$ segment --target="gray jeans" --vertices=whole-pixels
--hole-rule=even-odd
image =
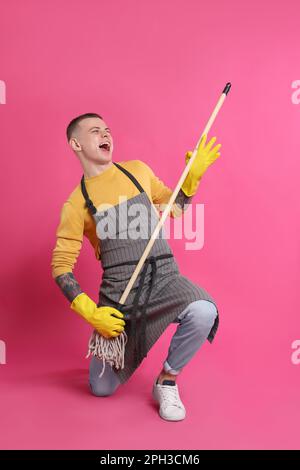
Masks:
[[[178,316],[174,322],[179,324],[171,340],[167,357],[163,364],[164,370],[174,375],[179,374],[182,369],[191,359],[205,341],[214,323],[217,313],[216,307],[212,302],[205,300],[198,300],[189,304]],[[110,365],[106,363],[103,376],[99,378],[103,365],[102,361],[93,356],[90,362],[89,373],[89,382],[92,393],[97,396],[107,396],[113,394],[120,384],[118,377],[115,373]]]

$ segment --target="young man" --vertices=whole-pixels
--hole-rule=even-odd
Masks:
[[[88,113],[72,119],[67,129],[68,143],[79,160],[83,170],[83,177],[62,207],[60,222],[56,232],[57,238],[51,261],[53,277],[73,309],[92,325],[98,342],[121,338],[127,327],[126,307],[119,308],[118,302],[150,237],[137,238],[125,217],[119,217],[117,235],[112,237],[103,236],[103,216],[111,216],[124,207],[124,202],[120,202],[120,195],[133,209],[135,204],[143,205],[149,213],[156,207],[166,204],[173,192],[155,175],[149,166],[140,160],[123,161],[118,164],[112,161],[113,147],[113,137],[111,131],[102,117],[94,113]],[[170,323],[175,322],[179,324],[170,344],[168,355],[153,387],[153,398],[159,402],[159,414],[163,419],[177,421],[185,418],[186,412],[179,395],[176,379],[181,370],[194,355],[207,338],[212,343],[218,326],[218,311],[213,299],[205,290],[180,274],[172,252],[166,240],[162,238],[155,241],[145,270],[150,263],[156,279],[139,274],[137,284],[128,297],[128,305],[134,305],[128,343],[125,349],[125,368],[116,368],[111,361],[102,361],[94,354],[90,363],[89,383],[92,393],[98,396],[109,396],[131,376],[152,346]],[[220,145],[215,145],[215,136],[206,145],[206,136],[203,136],[194,162],[177,196],[170,213],[171,218],[181,216],[197,190],[201,178],[206,170],[219,156]],[[74,266],[79,255],[84,235],[88,238],[94,249],[97,260],[101,261],[104,272],[97,306],[83,291],[73,274]],[[142,232],[149,222],[148,214],[138,229]],[[187,163],[193,152],[187,152],[185,159]],[[138,304],[137,291],[142,299],[142,304]],[[139,319],[136,312],[141,306],[141,313]]]

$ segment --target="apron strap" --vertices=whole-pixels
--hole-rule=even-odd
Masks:
[[[86,202],[86,205],[92,214],[95,214],[97,211],[96,207],[93,204],[93,203],[89,197],[85,184],[84,179],[84,175],[82,175],[81,182],[81,190],[83,195]],[[134,176],[134,175],[117,163],[113,162],[114,165],[118,168],[134,183],[137,188],[141,193],[145,192],[143,188]]]
[[[119,168],[125,175],[129,177],[129,178],[135,185],[141,193],[145,191],[144,190],[143,188],[134,176],[133,174],[132,174],[127,170],[117,163],[115,162],[112,163]]]
[[[87,191],[86,188],[84,181],[84,175],[82,175],[81,182],[81,190],[86,202],[86,204],[88,208],[91,212],[93,214],[94,214],[98,211],[97,210],[90,199]]]

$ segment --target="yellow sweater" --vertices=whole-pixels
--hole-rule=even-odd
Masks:
[[[83,240],[83,236],[86,236],[94,248],[96,259],[100,260],[101,258],[99,243],[96,233],[96,226],[93,218],[85,205],[85,201],[81,191],[80,182],[63,205],[60,216],[60,222],[56,231],[56,244],[53,250],[51,264],[53,278],[68,272],[72,272],[80,252]],[[140,193],[139,191],[129,178],[120,170],[114,165],[96,176],[85,178],[85,185],[90,198],[96,208],[103,203],[107,203],[111,205],[117,205],[125,199],[119,200],[120,195],[125,196],[128,200]],[[117,162],[134,175],[140,183],[152,202],[158,210],[163,210],[163,205],[168,202],[173,192],[169,187],[165,186],[163,182],[154,174],[152,170],[147,164],[140,160]],[[181,216],[182,212],[178,205],[174,204],[170,213],[171,218]]]

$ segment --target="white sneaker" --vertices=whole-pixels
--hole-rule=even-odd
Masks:
[[[155,401],[156,401],[160,404],[159,413],[162,418],[166,420],[175,421],[183,420],[186,415],[186,411],[184,406],[180,398],[178,389],[177,384],[173,381],[168,380],[164,380],[162,384],[156,383],[153,386],[152,395]]]

